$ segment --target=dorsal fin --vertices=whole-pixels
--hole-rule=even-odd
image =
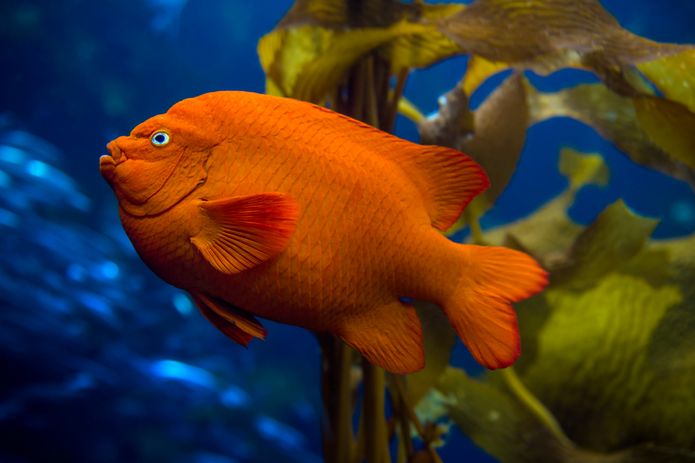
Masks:
[[[465,207],[479,194],[489,187],[489,180],[482,168],[473,159],[458,151],[450,148],[431,145],[422,145],[413,144],[415,149],[389,153],[404,170],[417,186],[425,201],[433,226],[439,230],[444,231],[451,227],[458,219]]]
[[[350,141],[365,145],[372,151],[391,161],[405,172],[406,176],[411,179],[418,189],[422,196],[433,226],[443,232],[454,224],[468,203],[489,186],[489,181],[483,169],[472,159],[463,153],[451,148],[431,145],[421,145],[399,138],[377,129],[367,124],[323,107],[302,102],[296,102],[315,114],[320,123],[335,129],[338,136],[343,135]]]

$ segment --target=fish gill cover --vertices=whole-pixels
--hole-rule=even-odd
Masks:
[[[683,193],[654,220],[632,212],[674,197],[650,184],[633,186],[634,162],[683,181],[657,184],[681,191],[694,185],[695,57],[692,47],[654,43],[626,31],[594,0],[479,0],[472,5],[298,0],[276,29],[261,40],[258,50],[267,75],[267,92],[324,103],[387,130],[407,125],[397,112],[416,122],[423,142],[453,146],[473,156],[487,171],[493,186],[473,204],[451,234],[482,244],[502,244],[529,252],[552,273],[548,291],[517,306],[524,353],[515,367],[481,375],[462,356],[447,322],[432,307],[418,306],[426,334],[427,369],[403,379],[357,363],[355,355],[330,339],[323,338],[324,458],[328,461],[491,461],[461,445],[461,432],[496,459],[505,462],[630,461],[695,462],[695,402],[695,248],[692,192]],[[319,355],[307,342],[289,355],[278,354],[297,340],[289,335],[260,353],[233,348],[201,320],[187,296],[152,279],[132,251],[113,214],[115,206],[75,180],[72,147],[58,149],[4,118],[0,134],[0,227],[3,232],[0,278],[3,321],[0,328],[4,376],[0,406],[0,458],[9,461],[183,461],[188,462],[319,461],[317,376],[309,374]],[[211,13],[191,2],[150,1],[143,25],[170,42],[186,30],[185,17]],[[137,71],[124,82],[105,76],[97,95],[118,116],[151,96],[152,88]],[[594,153],[565,147],[554,155],[542,149],[539,137],[557,147],[558,118],[570,118],[593,129],[610,143]],[[440,100],[440,109],[426,118],[417,107],[432,107],[423,76],[437,68],[417,70],[457,54],[469,57],[450,66],[460,82]],[[16,36],[31,43],[50,7],[8,2],[2,6]],[[583,69],[590,82],[558,89],[548,87],[558,69]],[[554,176],[567,180],[544,205],[528,201],[535,187]],[[242,27],[239,13],[253,7],[244,3],[226,17],[235,31]],[[91,64],[89,46],[77,49],[80,66]],[[545,173],[523,177],[530,160]],[[584,145],[562,131],[560,144]],[[146,61],[160,50],[145,47],[139,56]],[[154,39],[146,35],[134,48]],[[632,1],[633,12],[646,6]],[[43,120],[40,112],[26,120]],[[680,37],[693,43],[691,32]],[[533,158],[535,150],[549,157]]]

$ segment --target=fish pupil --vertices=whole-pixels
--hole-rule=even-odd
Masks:
[[[159,146],[166,144],[169,140],[169,135],[163,132],[158,132],[152,136],[152,143]]]

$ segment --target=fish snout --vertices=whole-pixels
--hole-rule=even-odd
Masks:
[[[110,156],[113,160],[115,164],[117,164],[127,159],[124,153],[121,148],[117,143],[118,139],[112,141],[107,144],[107,149],[109,152]]]
[[[109,155],[103,155],[99,157],[100,165],[100,170],[102,171],[115,168],[116,164],[116,163],[113,157]]]
[[[102,175],[112,186],[115,179],[115,170],[117,166],[127,160],[127,157],[118,143],[119,139],[118,138],[106,144],[109,154],[100,156],[100,171]]]
[[[117,164],[112,156],[108,155],[102,155],[99,160],[100,165],[99,169],[102,176],[112,187],[114,186],[113,182],[115,181],[115,169]]]

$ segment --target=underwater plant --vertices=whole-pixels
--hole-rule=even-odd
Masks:
[[[692,59],[679,53],[642,61],[634,47],[653,46],[627,33],[587,2],[491,2],[457,29],[451,16],[478,5],[427,5],[419,0],[303,3],[283,34],[288,36],[267,59],[279,94],[329,87],[328,98],[310,98],[346,113],[374,104],[382,128],[423,143],[451,143],[483,164],[494,184],[448,235],[451,241],[503,245],[528,252],[553,273],[546,293],[517,305],[523,353],[512,369],[485,373],[468,354],[437,307],[416,302],[425,330],[427,370],[402,378],[364,364],[356,353],[325,335],[316,340],[310,332],[265,320],[270,336],[246,349],[230,341],[200,316],[188,294],[159,280],[143,264],[119,224],[113,194],[95,173],[94,156],[107,140],[179,99],[220,88],[262,90],[264,81],[255,46],[289,8],[291,1],[202,0],[46,1],[9,0],[0,4],[0,61],[4,70],[0,114],[0,287],[0,359],[0,461],[233,463],[322,462],[321,430],[326,460],[465,461],[693,461],[693,234],[695,227],[695,196],[688,184],[688,114],[668,106],[670,101],[692,109]],[[693,0],[649,1],[604,0],[624,27],[658,40],[695,43]],[[649,117],[637,119],[637,96],[675,116],[649,133]],[[590,24],[572,24],[553,13],[558,5]],[[368,42],[392,26],[389,37],[373,48]],[[618,56],[631,46],[637,68]],[[510,54],[510,47],[532,47],[529,53]],[[509,14],[488,7],[519,5]],[[294,84],[282,80],[283,71],[295,73]],[[449,22],[447,35],[437,25],[440,18]],[[638,92],[621,83],[620,73]],[[329,100],[339,94],[340,109]],[[296,17],[306,11],[318,19]],[[346,42],[331,46],[344,33]],[[496,42],[485,49],[479,40]]]
[[[469,205],[459,223],[447,232],[451,235],[467,228],[473,243],[504,245],[530,253],[551,273],[548,290],[517,305],[524,354],[515,366],[476,378],[447,364],[456,338],[447,323],[432,308],[417,304],[425,332],[426,368],[405,378],[359,362],[349,348],[331,336],[319,335],[322,357],[325,461],[383,463],[393,461],[439,462],[437,447],[445,444],[447,429],[453,424],[501,462],[653,461],[666,462],[695,461],[695,307],[691,293],[695,287],[695,244],[693,236],[657,242],[650,237],[658,221],[636,215],[620,200],[606,207],[589,226],[573,222],[567,213],[579,191],[586,185],[606,185],[611,173],[600,155],[563,149],[558,167],[569,187],[534,213],[511,224],[482,229],[480,219],[491,208],[514,174],[529,127],[552,118],[569,117],[590,126],[632,160],[695,186],[695,46],[656,43],[626,31],[596,0],[478,0],[469,5],[395,1],[298,0],[277,27],[259,41],[258,51],[267,79],[267,93],[319,103],[390,132],[399,113],[417,123],[422,143],[454,147],[468,154],[485,168],[492,186]],[[440,102],[439,112],[426,118],[403,94],[409,73],[455,55],[469,57],[460,82]],[[534,84],[544,76],[565,68],[580,69],[598,81],[547,93]],[[475,109],[470,103],[494,79],[503,81]]]

